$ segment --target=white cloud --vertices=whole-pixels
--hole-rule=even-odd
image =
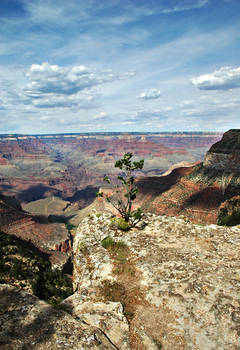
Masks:
[[[41,65],[37,64],[33,64],[26,75],[30,82],[25,86],[25,91],[28,96],[36,97],[40,94],[54,93],[64,95],[70,95],[75,94],[82,90],[89,89],[98,85],[126,78],[132,75],[131,73],[126,73],[122,75],[115,74],[111,70],[101,71],[97,71],[83,65],[68,67],[61,67],[57,65],[51,65],[47,63],[42,63]]]
[[[174,12],[186,11],[194,9],[198,9],[203,7],[208,4],[209,0],[200,0],[196,1],[182,1],[182,3],[181,5],[177,5],[167,8],[164,9],[160,12],[166,14]]]
[[[87,109],[94,108],[98,105],[99,101],[98,103],[96,96],[86,93],[81,92],[74,95],[67,96],[63,95],[51,94],[44,94],[39,98],[35,98],[31,99],[31,102],[33,106],[40,108],[56,108],[60,107],[67,108],[72,108],[77,107],[75,108]]]
[[[154,7],[151,2],[145,2],[143,6],[139,3],[136,7],[136,2],[132,3],[128,1],[123,2],[119,0],[115,1],[115,5],[123,9],[124,13],[120,15],[109,17],[104,17],[100,19],[100,22],[104,24],[122,25],[123,24],[136,21],[142,17],[146,17],[158,14],[170,14],[175,12],[179,12],[192,10],[201,8],[208,4],[209,0],[181,0],[177,6],[174,2],[162,0],[158,0]]]
[[[101,97],[98,87],[103,84],[126,80],[134,76],[134,72],[127,72],[120,74],[115,73],[111,70],[97,70],[83,65],[62,67],[57,65],[51,65],[47,62],[42,64],[32,64],[23,79],[16,78],[9,76],[2,79],[1,84],[4,89],[0,92],[3,103],[6,107],[12,104],[20,106],[31,106],[34,108],[46,109],[51,108],[89,109],[101,107]]]
[[[137,96],[140,99],[149,100],[154,99],[158,99],[161,95],[161,94],[160,90],[153,88],[151,89],[149,89],[143,92]]]
[[[126,72],[121,74],[115,73],[111,70],[97,70],[83,65],[62,67],[57,65],[51,65],[47,63],[41,64],[32,64],[27,73],[20,69],[6,72],[0,69],[0,81],[2,88],[0,92],[0,109],[12,110],[14,108],[20,112],[25,113],[28,111],[34,113],[42,111],[46,111],[51,109],[55,114],[65,109],[65,114],[78,112],[80,110],[96,109],[95,117],[91,114],[89,119],[102,119],[106,118],[106,114],[98,112],[98,108],[102,106],[103,92],[100,88],[103,84],[117,82],[121,84],[126,80],[130,79],[134,74],[133,72]]]
[[[223,67],[218,70],[214,71],[213,73],[202,75],[198,77],[192,78],[191,81],[193,84],[201,90],[227,90],[236,88],[240,88],[240,67],[236,68],[230,67]]]
[[[51,2],[48,3],[48,4],[42,1],[38,1],[34,2],[26,2],[26,7],[30,14],[31,18],[34,22],[39,22],[44,21],[55,22],[57,18],[61,20],[63,16],[63,9],[59,6],[52,6]]]
[[[140,122],[155,121],[163,120],[167,118],[168,113],[167,108],[158,109],[150,108],[147,109],[140,109],[135,111],[131,113],[129,113],[128,118],[129,119],[136,122]]]
[[[57,5],[54,0],[33,0],[31,1],[27,0],[23,0],[26,10],[27,10],[32,21],[36,23],[54,23],[60,25],[64,25],[68,24],[74,20],[88,18],[88,12],[91,8],[95,0],[89,0],[85,2],[79,1],[70,0],[67,2],[63,0],[58,0]]]

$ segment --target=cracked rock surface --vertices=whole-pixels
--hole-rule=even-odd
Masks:
[[[240,350],[240,262],[239,258],[240,248],[240,227],[228,228],[214,225],[202,226],[193,224],[184,219],[150,214],[146,215],[145,224],[125,232],[113,227],[108,214],[93,214],[83,220],[77,231],[74,244],[74,278],[75,294],[68,299],[74,313],[91,325],[102,330],[117,348],[124,349],[205,350]],[[124,242],[121,255],[117,249],[105,248],[101,245],[102,239],[111,236],[117,248],[117,242]]]
[[[67,313],[59,310],[55,310],[52,306],[25,292],[13,286],[2,284],[0,287],[0,350],[28,350],[32,349],[41,350],[59,350],[63,349],[76,350],[85,350],[89,349],[102,350],[111,350],[116,349],[105,335],[99,329],[90,326],[80,320],[75,319]]]

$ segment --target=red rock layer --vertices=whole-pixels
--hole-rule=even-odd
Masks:
[[[66,263],[69,255],[63,254],[59,254],[59,252],[64,253],[72,252],[72,245],[69,239],[68,231],[65,228],[64,224],[48,223],[46,218],[46,223],[36,222],[32,216],[22,210],[20,204],[15,199],[2,196],[0,196],[0,229],[5,232],[16,236],[27,242],[31,243],[41,251],[49,254],[51,261],[61,266]]]
[[[198,223],[216,224],[220,208],[224,201],[239,193],[238,189],[223,190],[219,184],[215,182],[210,186],[202,181],[194,181],[186,177],[194,170],[194,166],[190,168],[181,168],[173,170],[171,174],[161,177],[143,178],[138,181],[139,194],[138,199],[138,203],[145,209],[160,215],[164,215],[177,216],[182,215],[193,222]]]

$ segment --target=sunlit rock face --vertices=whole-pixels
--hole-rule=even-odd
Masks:
[[[202,350],[239,349],[240,319],[240,306],[239,302],[240,282],[239,252],[240,246],[240,227],[227,228],[214,225],[204,226],[196,225],[183,218],[178,218],[148,214],[139,226],[125,233],[112,226],[110,214],[93,214],[83,220],[77,231],[74,244],[74,280],[75,294],[67,299],[66,303],[71,306],[73,314],[83,318],[86,322],[101,329],[118,349],[148,349],[181,350],[197,349]],[[103,247],[104,239],[109,236],[112,238],[112,244],[107,249]]]
[[[223,138],[218,142],[214,144],[206,154],[204,162],[204,167],[212,169],[217,170],[228,172],[236,172],[240,173],[240,129],[234,129],[224,133]]]
[[[214,224],[218,222],[219,214],[223,203],[234,197],[239,195],[240,191],[240,130],[230,130],[223,135],[222,140],[214,144],[206,154],[204,162],[191,167],[182,166],[174,169],[169,173],[160,176],[140,178],[137,183],[139,190],[138,198],[139,204],[147,210],[159,215],[166,214],[174,216],[183,215],[196,223],[203,223]]]

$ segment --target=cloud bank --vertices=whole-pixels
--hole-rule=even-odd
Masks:
[[[191,79],[191,81],[195,86],[201,90],[227,90],[236,88],[240,88],[240,67],[236,68],[230,67],[223,67],[218,70],[217,70],[210,74],[201,75],[201,76],[194,78]]]
[[[25,88],[27,94],[33,97],[43,93],[43,94],[54,93],[64,95],[72,95],[86,89],[90,89],[98,85],[111,82],[125,78],[128,75],[119,75],[114,73],[110,70],[102,71],[98,72],[90,68],[83,65],[68,67],[60,67],[57,65],[51,65],[47,63],[42,63],[41,65],[37,64],[33,64],[26,75],[30,81]]]
[[[101,107],[101,99],[102,99],[100,86],[109,83],[125,81],[134,76],[134,72],[129,72],[118,74],[109,69],[105,70],[98,70],[83,65],[69,66],[50,65],[49,63],[43,63],[41,64],[32,64],[25,74],[21,71],[16,77],[10,72],[1,78],[1,83],[2,89],[0,93],[0,105],[1,109],[8,109],[13,103],[20,108],[26,106],[25,108],[46,109],[60,108],[77,109],[89,109]]]
[[[0,132],[34,133],[84,131],[125,131],[206,130],[234,128],[239,127],[239,71],[240,43],[239,39],[240,25],[239,18],[240,2],[236,0],[123,0],[110,0],[106,1],[92,0],[83,1],[75,0],[19,0],[5,1],[1,0],[0,5],[1,36],[0,51]]]

